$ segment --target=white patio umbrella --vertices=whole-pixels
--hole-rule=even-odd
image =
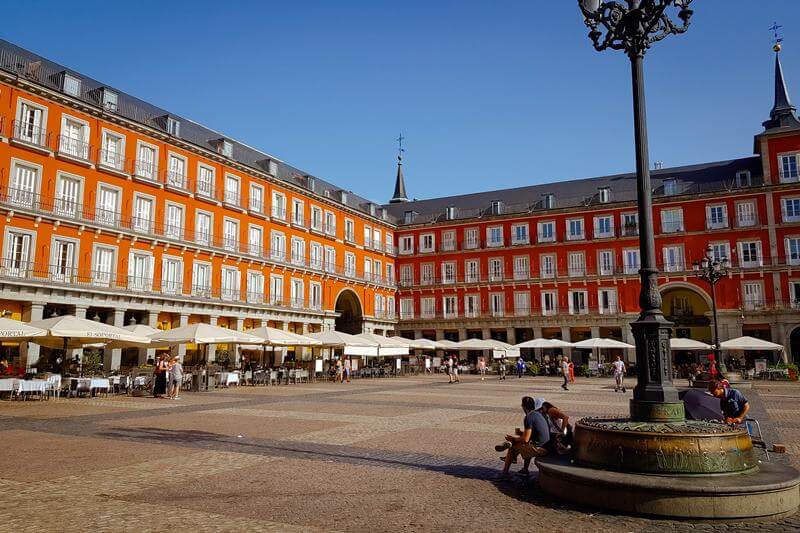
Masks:
[[[502,350],[506,351],[514,349],[515,347],[507,343],[492,339],[480,339],[472,338],[456,343],[458,348],[462,350]]]
[[[692,339],[684,338],[670,338],[670,346],[671,350],[710,350],[714,348],[711,345],[698,341]]]
[[[594,355],[596,349],[598,350],[597,355],[599,355],[599,350],[604,349],[632,349],[636,346],[609,338],[591,338],[571,344],[573,348],[584,349],[592,349]],[[599,363],[599,356],[598,358],[597,357]]]
[[[246,349],[253,349],[259,347],[262,349],[262,365],[265,358],[266,346],[272,347],[272,353],[276,347],[298,346],[307,347],[321,346],[322,342],[303,335],[297,334],[281,329],[265,326],[249,330],[246,332],[263,340],[256,345],[252,343],[240,346]]]
[[[122,328],[132,333],[146,338],[147,342],[113,341],[100,346],[105,349],[118,349],[154,347],[164,346],[165,345],[152,342],[150,338],[153,335],[161,331],[157,329],[144,324],[136,324],[134,325],[129,325]]]
[[[409,339],[401,337],[391,337],[394,339],[407,345],[411,349],[433,350],[440,349],[443,347],[442,341],[433,341],[429,339],[423,338],[413,339]]]
[[[571,347],[574,344],[558,339],[549,339],[537,338],[515,345],[516,348],[534,348],[547,349]]]
[[[147,344],[151,340],[147,337],[137,334],[128,330],[103,323],[98,321],[81,318],[71,315],[65,315],[32,322],[28,325],[46,331],[46,335],[37,337],[34,342],[43,346],[66,349],[75,348],[81,348],[85,345],[100,342],[120,341]]]
[[[753,350],[776,351],[781,351],[785,348],[782,345],[768,341],[748,336],[737,337],[720,343],[720,348],[726,350]]]
[[[362,333],[354,336],[369,341],[376,342],[378,345],[378,356],[401,356],[409,354],[409,345],[401,341],[397,340],[397,337],[388,337],[371,333]]]
[[[47,333],[44,329],[30,325],[21,321],[5,318],[0,318],[0,341],[8,342],[15,341],[26,341],[34,338],[43,336]]]
[[[164,345],[197,344],[205,348],[204,361],[207,354],[207,345],[212,344],[258,344],[263,340],[256,336],[222,327],[203,323],[197,323],[169,330],[160,331],[149,338],[154,342]]]
[[[306,336],[321,342],[324,347],[342,348],[345,355],[375,356],[378,352],[378,343],[345,333],[333,330],[328,330],[309,334]]]
[[[447,339],[442,339],[435,341],[438,345],[440,349],[447,349],[458,350],[459,348],[458,343]]]

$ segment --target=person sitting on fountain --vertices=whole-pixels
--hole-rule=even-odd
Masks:
[[[725,422],[729,424],[741,424],[744,420],[750,408],[748,400],[739,390],[727,387],[724,382],[716,380],[709,383],[708,390],[712,395],[720,400],[720,407],[724,417]]]
[[[494,448],[498,451],[508,450],[504,460],[504,465],[501,476],[508,476],[510,465],[516,462],[517,456],[521,455],[524,460],[524,465],[519,474],[527,475],[529,471],[529,465],[532,458],[545,455],[548,453],[545,447],[550,439],[550,434],[548,424],[544,416],[538,411],[542,406],[541,399],[535,400],[531,397],[525,396],[521,400],[522,409],[526,413],[523,421],[524,431],[517,430],[516,435],[505,435],[506,442]]]

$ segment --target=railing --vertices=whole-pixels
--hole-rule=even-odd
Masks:
[[[12,124],[12,136],[14,140],[26,143],[32,145],[47,148],[49,144],[49,134],[43,127],[26,122],[15,120]]]
[[[136,160],[134,163],[134,171],[133,173],[134,177],[153,183],[159,183],[159,177],[157,164],[152,162],[148,162],[140,160]]]
[[[250,197],[248,201],[248,209],[251,213],[260,214],[265,214],[265,206],[263,200],[256,198]]]
[[[792,182],[800,180],[800,170],[796,169],[784,170],[779,170],[779,175],[780,181],[785,183],[788,182]]]
[[[103,149],[99,151],[98,165],[120,172],[125,172],[126,170],[127,161],[123,154],[119,152]]]
[[[191,185],[190,181],[184,173],[172,170],[163,171],[163,182],[166,187],[187,192],[191,190]]]
[[[758,225],[759,221],[757,215],[737,215],[736,221],[737,227],[753,227]]]
[[[277,220],[286,221],[286,215],[287,217],[286,209],[279,207],[281,206],[273,205],[271,209],[271,217]]]
[[[195,192],[198,196],[209,199],[217,199],[215,194],[216,192],[214,181],[197,180]]]
[[[662,233],[675,233],[684,231],[684,227],[683,222],[674,222],[666,221],[661,224]]]
[[[603,306],[596,304],[589,305],[576,309],[570,309],[568,305],[557,305],[546,309],[539,306],[523,307],[513,307],[506,309],[484,309],[467,311],[463,309],[453,312],[445,312],[437,303],[437,307],[434,311],[427,310],[418,314],[414,312],[400,313],[399,317],[400,321],[409,321],[422,319],[427,320],[481,319],[503,318],[538,317],[573,316],[618,316],[625,313],[619,305]]]
[[[223,202],[227,205],[237,207],[237,208],[241,206],[241,196],[239,192],[230,190],[225,190],[223,196]]]
[[[622,236],[638,236],[639,230],[638,224],[624,224],[622,227]]]
[[[723,229],[728,227],[728,219],[724,218],[720,220],[707,219],[706,224],[706,229]]]
[[[548,234],[538,233],[537,236],[537,242],[540,243],[545,243],[556,242],[556,239],[555,234]]]
[[[58,154],[85,161],[89,161],[90,159],[91,148],[89,144],[67,136],[59,135],[58,140]]]

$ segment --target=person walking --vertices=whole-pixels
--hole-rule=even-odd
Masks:
[[[171,385],[170,396],[171,400],[180,400],[179,392],[181,388],[183,380],[183,370],[182,365],[178,356],[174,356],[172,360],[169,370],[170,381]]]
[[[569,363],[569,382],[571,383],[575,383],[574,364],[571,360]]]
[[[624,380],[626,369],[624,362],[622,360],[621,356],[617,355],[615,360],[612,364],[613,370],[613,374],[615,381],[615,392],[619,392],[621,389],[621,392],[625,393],[626,389],[624,385]]]
[[[344,378],[349,385],[350,381],[352,367],[351,358],[347,357],[344,362]]]
[[[505,358],[501,358],[499,364],[499,379],[502,380],[506,380],[507,368],[507,362]]]
[[[518,379],[521,379],[524,373],[525,369],[525,363],[522,357],[520,356],[517,361],[516,366],[518,377]]]
[[[154,374],[155,378],[154,383],[153,394],[155,398],[164,398],[166,393],[167,383],[167,373],[168,365],[164,354],[161,354],[156,362],[154,366]]]
[[[481,378],[481,382],[485,380],[486,370],[486,364],[485,360],[483,356],[482,355],[479,359],[478,363],[478,367]]]
[[[454,367],[452,355],[446,358],[446,370],[448,375],[448,379],[449,379],[448,383],[453,383],[454,381],[453,377],[454,379],[453,367]]]
[[[563,359],[561,365],[561,371],[563,379],[562,389],[569,390],[567,385],[569,380],[569,359],[567,356],[563,356]]]
[[[452,358],[453,363],[452,370],[453,368],[453,373],[454,383],[459,383],[459,362],[455,355],[453,355]]]
[[[343,365],[341,359],[342,358],[337,358],[335,365],[336,375],[335,379],[337,383],[342,383],[343,381]]]

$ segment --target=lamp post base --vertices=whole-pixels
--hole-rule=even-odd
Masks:
[[[631,398],[629,406],[630,418],[635,421],[644,421],[657,423],[674,422],[680,422],[685,420],[685,410],[683,401],[673,402],[664,402],[642,401]]]

